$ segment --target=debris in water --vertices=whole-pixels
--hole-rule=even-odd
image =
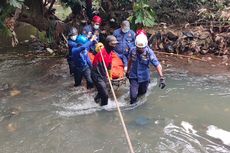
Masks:
[[[6,129],[10,132],[15,132],[16,130],[16,125],[12,123],[9,123],[6,128],[8,128]]]
[[[10,96],[17,96],[21,94],[21,91],[17,90],[18,89],[14,89],[10,91]]]

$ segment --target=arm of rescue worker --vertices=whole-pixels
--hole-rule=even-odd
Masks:
[[[82,45],[82,47],[86,48],[87,51],[89,51],[92,46],[96,44],[96,37],[94,34],[91,39],[89,39],[91,40]]]
[[[130,52],[128,61],[126,73],[126,77],[129,78],[130,71],[132,62],[131,53],[132,52]]]
[[[75,56],[78,54],[79,54],[83,51],[87,50],[89,47],[90,46],[94,43],[90,41],[89,41],[87,42],[83,45],[78,47],[73,47],[72,50],[72,55]]]
[[[160,63],[156,68],[157,71],[159,76],[160,76],[160,79],[164,77],[163,76],[162,67]]]
[[[94,34],[91,39],[87,42],[78,48],[82,47],[81,50],[82,52],[83,50],[85,54],[87,54],[91,47],[96,44],[97,41],[96,40],[97,38]],[[85,53],[85,51],[86,51],[86,52]]]
[[[82,34],[86,36],[87,36],[90,31],[90,25],[87,25],[83,27]]]
[[[166,85],[165,78],[163,75],[162,71],[162,67],[160,63],[156,68],[158,73],[160,77],[159,86],[161,89],[165,88]]]
[[[160,63],[157,58],[152,49],[149,48],[149,56],[151,64],[156,68],[160,65]]]
[[[133,59],[129,58],[128,63],[127,72],[125,72],[129,75],[132,62],[132,60]]]
[[[68,41],[68,46],[72,48],[75,47],[77,47],[77,43],[73,41],[69,40]]]
[[[135,49],[136,48],[132,48],[129,53],[128,58],[127,70],[127,74],[131,73],[130,72],[131,66],[133,61],[132,60],[132,56],[133,52]]]
[[[161,79],[163,76],[162,67],[156,56],[153,51],[153,50],[150,49],[149,52],[150,56],[149,54],[150,58],[150,62],[152,63],[152,66],[153,64],[156,69]]]
[[[121,56],[123,57],[119,57],[122,59],[124,66],[124,70],[127,71],[128,60],[126,56],[124,55]]]
[[[72,50],[72,55],[74,56],[81,53],[81,51],[85,50],[85,47],[83,46],[79,46],[81,47],[73,47]]]
[[[150,62],[155,66],[157,71],[160,78],[159,87],[162,89],[166,86],[165,79],[163,75],[162,68],[161,64],[160,63],[152,50],[150,50]]]

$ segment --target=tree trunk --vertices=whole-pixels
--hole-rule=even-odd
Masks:
[[[22,11],[18,19],[18,21],[25,22],[30,24],[37,28],[40,31],[47,31],[50,23],[48,18],[44,16],[45,12],[44,14],[45,9],[43,7],[43,0],[37,0],[33,1],[29,0],[25,0],[25,5],[22,9]]]

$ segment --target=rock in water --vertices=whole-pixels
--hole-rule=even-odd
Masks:
[[[21,94],[21,91],[17,90],[18,89],[14,89],[10,91],[10,96],[15,97],[13,96],[17,96]]]
[[[136,124],[141,126],[145,125],[149,123],[149,119],[143,116],[140,116],[136,118],[135,121]]]
[[[10,132],[15,132],[16,130],[16,125],[12,123],[9,123],[6,127],[9,133]]]

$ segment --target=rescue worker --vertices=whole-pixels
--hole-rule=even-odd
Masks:
[[[112,53],[110,52],[114,51],[114,49],[118,42],[114,36],[112,35],[110,35],[106,37],[104,47],[101,51],[97,53],[93,61],[92,76],[92,78],[97,89],[98,93],[94,99],[96,103],[102,102],[99,104],[102,106],[109,104],[108,103],[108,90],[106,86],[108,79],[108,77],[111,78],[112,57]],[[109,73],[109,76],[107,76],[105,68],[103,62],[103,60],[104,59],[105,64],[107,69]],[[102,55],[103,57],[103,59],[102,60]]]
[[[72,56],[72,60],[74,64],[74,82],[75,82],[74,86],[76,87],[81,85],[82,80],[83,76],[86,80],[87,84],[87,89],[89,89],[93,88],[93,82],[91,76],[91,70],[92,64],[87,54],[91,46],[95,44],[96,40],[96,36],[94,34],[90,40],[88,40],[85,36],[81,35],[78,35],[80,36],[74,37],[70,41],[70,43],[68,43],[71,49]]]
[[[72,55],[72,48],[75,46],[77,46],[77,43],[75,41],[78,35],[78,30],[74,27],[72,27],[69,32],[68,35],[68,42],[69,52],[67,56],[67,60],[69,67],[70,75],[73,75],[74,73],[74,64],[71,57]]]
[[[89,39],[90,39],[92,35],[96,35],[97,37],[97,41],[99,41],[100,27],[100,26],[102,22],[102,18],[99,16],[95,15],[92,19],[92,20],[91,24],[87,25],[83,28],[82,34],[84,35]]]
[[[121,23],[121,27],[119,29],[115,30],[113,34],[116,38],[118,42],[119,42],[115,48],[115,51],[122,60],[125,66],[124,68],[125,72],[127,70],[128,56],[131,48],[135,46],[135,42],[134,44],[135,38],[135,33],[134,31],[130,29],[130,25],[129,21],[126,20]]]
[[[140,34],[136,37],[135,42],[135,47],[130,52],[128,64],[127,77],[129,78],[130,86],[130,104],[133,104],[137,102],[137,97],[142,95],[146,93],[150,80],[150,71],[149,67],[150,63],[155,67],[160,77],[160,81],[159,86],[162,89],[166,86],[165,81],[165,79],[162,72],[162,67],[160,63],[155,55],[153,51],[148,45],[148,41],[147,36],[143,34]]]

